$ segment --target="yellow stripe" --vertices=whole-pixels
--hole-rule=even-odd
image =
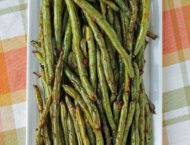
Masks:
[[[22,103],[20,102],[25,102],[26,100],[26,92],[24,88],[23,90],[19,90],[11,93],[12,103],[13,104]]]
[[[168,139],[167,128],[165,127],[163,127],[163,135],[162,133],[163,137],[163,145],[169,145]]]
[[[23,36],[17,36],[12,38],[1,40],[0,41],[0,52],[4,51],[2,52],[4,52],[12,50],[19,48],[21,48],[26,47],[27,43],[26,35],[21,35]]]
[[[164,67],[175,64],[183,62],[187,60],[190,60],[190,48],[184,48],[186,49],[182,49],[171,53],[165,54],[163,56],[163,67]]]
[[[0,40],[0,53],[3,52],[2,44],[2,40]]]
[[[185,6],[190,5],[190,0],[163,0],[163,10],[166,11],[177,8]]]

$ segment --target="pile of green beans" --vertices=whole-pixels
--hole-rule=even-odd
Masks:
[[[57,0],[42,0],[42,6],[40,16],[39,35],[38,40],[32,40],[30,44],[37,49],[33,51],[35,56],[38,60],[41,68],[41,72],[33,72],[41,81],[42,89],[39,85],[34,85],[34,89],[39,115],[39,119],[35,133],[36,145],[128,145],[153,145],[152,116],[155,112],[155,106],[147,96],[144,86],[143,75],[143,71],[145,63],[144,54],[148,41],[147,36],[155,40],[158,36],[149,30],[150,4],[149,0]]]

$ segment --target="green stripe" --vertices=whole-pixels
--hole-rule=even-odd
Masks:
[[[167,112],[178,109],[184,107],[188,105],[187,102],[186,97],[187,99],[189,95],[190,98],[190,94],[185,93],[188,92],[189,88],[190,90],[190,86],[187,87],[178,89],[168,92],[164,93],[163,94],[163,112]]]
[[[27,33],[27,16],[26,11],[21,11],[22,21],[23,26],[24,28],[24,32]],[[26,1],[24,0],[19,0],[19,3],[22,4]],[[27,39],[26,36],[25,39]]]
[[[26,135],[25,137],[26,133],[26,128],[24,127],[22,128],[16,129],[17,136],[18,144],[19,145],[26,145]]]
[[[0,16],[8,13],[15,12],[27,9],[27,3],[23,3],[25,4],[16,5],[18,6],[9,7],[4,9],[0,9]]]
[[[171,119],[164,121],[163,122],[163,126],[166,126],[174,124],[185,121],[190,120],[190,115],[185,115],[183,116],[182,116]]]

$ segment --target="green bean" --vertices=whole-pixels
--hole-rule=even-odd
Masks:
[[[106,13],[107,9],[106,4],[101,1],[100,2],[100,6],[102,15],[105,17],[106,17]]]
[[[33,85],[35,92],[36,99],[37,107],[39,112],[39,116],[42,112],[43,110],[43,102],[39,88],[37,85]]]
[[[110,7],[108,7],[107,19],[111,26],[115,25],[114,24],[114,13]]]
[[[79,94],[71,87],[67,85],[62,85],[62,86],[67,94],[72,97],[76,101],[79,106],[80,104],[80,106],[85,114],[85,115],[90,123],[92,125],[93,125],[92,121],[91,116],[87,108],[87,106]]]
[[[132,57],[133,43],[134,37],[134,33],[132,32],[130,33],[128,33],[127,36],[127,47],[130,52],[130,56]]]
[[[126,12],[121,12],[120,15],[121,15],[121,19],[123,32],[123,43],[126,49],[130,52],[132,51],[133,45],[133,33],[129,33],[128,31],[129,27],[129,17],[128,17]]]
[[[157,35],[150,31],[148,31],[147,34],[148,37],[154,40],[159,37],[157,36],[159,35]]]
[[[134,123],[133,122],[131,129],[131,145],[136,145],[136,140],[135,127]]]
[[[46,101],[46,100],[50,95],[52,91],[52,87],[51,89],[50,85],[47,84],[46,79],[45,73],[43,68],[41,68],[41,82],[44,90],[45,96],[45,103]]]
[[[78,76],[78,69],[76,68],[78,68],[75,57],[73,52],[72,50],[69,54],[68,59],[68,64],[71,69],[72,67],[72,71],[73,69]]]
[[[98,130],[99,129],[101,128],[101,123],[100,118],[96,105],[94,103],[87,99],[88,97],[88,96],[84,88],[79,86],[76,86],[76,87],[80,93],[83,97],[84,100],[87,105],[89,110],[91,113],[92,118],[94,126],[94,128]]]
[[[152,137],[153,139],[152,132],[152,118],[148,103],[147,102],[145,106],[146,120],[146,135],[145,133],[146,139],[146,144],[148,145],[152,145],[153,143]]]
[[[45,74],[46,78],[44,80],[49,83],[48,81],[49,75],[47,66],[46,59],[45,60],[46,56],[45,53],[43,39],[44,41],[43,37],[43,33],[41,37],[41,44],[39,44],[39,42],[32,40],[31,42],[32,46],[38,48],[36,49],[41,51],[33,51],[33,53],[34,53],[36,57],[40,62],[41,63],[44,65]]]
[[[101,99],[98,99],[97,101],[97,105],[100,115],[101,119],[102,123],[101,121],[102,125],[102,129],[105,137],[106,142],[106,145],[110,145],[111,143],[111,139],[110,132],[107,121],[105,113],[103,107]]]
[[[63,12],[63,16],[62,29],[62,37],[65,38],[63,36],[65,35],[66,27],[67,27],[68,21],[69,16],[67,8],[65,6],[64,10],[66,11]],[[71,27],[71,26],[70,25],[70,27]]]
[[[89,61],[89,65],[90,79],[92,85],[94,89],[95,91],[97,87],[97,83],[96,68],[96,50],[94,41],[94,37],[91,29],[89,28],[91,27],[86,27],[86,38],[88,46]]]
[[[42,110],[43,112],[43,104],[40,92],[39,91],[39,87],[38,89],[37,85],[34,85],[35,94],[36,98],[37,106],[39,114],[39,118],[41,115]],[[41,130],[37,129],[36,130],[35,136],[36,144],[41,145],[43,144],[43,138],[41,136]]]
[[[117,97],[117,101],[119,101],[123,98],[122,97],[124,91],[125,83],[123,81],[119,89]]]
[[[100,2],[102,2],[106,4],[115,11],[119,11],[119,9],[115,3],[109,0],[100,0]]]
[[[125,12],[120,12],[121,21],[122,27],[122,34],[123,38],[122,36],[123,40],[123,44],[125,49],[127,49],[127,38],[128,30],[129,22],[128,17]]]
[[[143,89],[143,93],[141,93],[139,98],[140,108],[140,112],[139,127],[140,140],[140,144],[142,145],[145,145],[145,93]]]
[[[51,24],[50,7],[49,0],[43,0],[42,3],[43,22],[43,29],[44,41],[44,45],[46,56],[47,65],[49,76],[48,78],[50,82],[54,79],[54,58],[53,53],[52,40],[51,36],[52,38]]]
[[[89,122],[87,121],[85,121],[87,132],[90,142],[91,145],[95,145],[96,144],[96,140],[94,135],[93,130]]]
[[[47,124],[45,124],[42,131],[43,132],[42,135],[43,133],[43,138],[45,145],[51,145],[52,144],[51,141],[49,134],[49,132]]]
[[[142,1],[143,9],[142,19],[141,21],[139,33],[137,38],[134,50],[134,55],[136,56],[141,48],[144,42],[149,26],[149,20],[150,14],[149,10],[150,6],[150,1],[148,0],[144,0]]]
[[[60,131],[60,127],[59,114],[59,108],[60,106],[58,105],[60,100],[60,91],[61,81],[61,77],[63,69],[63,60],[62,62],[63,56],[63,51],[61,51],[58,62],[57,63],[55,73],[55,78],[53,88],[52,96],[53,98],[52,97],[53,100],[51,105],[52,113],[51,119],[52,123],[53,140],[53,144],[56,145],[61,145],[63,144]]]
[[[125,1],[121,0],[115,0],[115,3],[120,7],[122,11],[129,12],[130,11],[128,7],[126,5]]]
[[[122,106],[122,102],[120,101],[115,101],[113,104],[113,108],[114,120],[116,124],[117,126],[119,122],[120,113]]]
[[[114,26],[114,13],[110,7],[108,7],[107,18],[108,21],[113,28]],[[111,44],[111,43],[110,41],[110,45],[112,49],[111,53],[114,53],[112,54],[113,56],[114,57],[115,57],[116,50],[114,48]],[[117,83],[117,78],[116,81]],[[114,29],[115,29],[115,28],[114,27]],[[109,38],[108,37],[108,39],[109,39]],[[107,44],[106,43],[106,45],[107,45]],[[109,53],[110,55],[110,52]],[[114,60],[115,60],[116,59],[114,59]]]
[[[76,109],[74,105],[73,103],[72,105],[72,103],[68,96],[65,96],[66,103],[70,114],[73,121],[74,126],[77,138],[78,143],[79,145],[83,145],[82,139],[79,127],[79,125],[76,119],[76,113],[75,115]]]
[[[134,101],[131,101],[129,107],[129,111],[126,123],[124,131],[124,137],[123,135],[122,145],[126,145],[127,140],[129,132],[129,130],[131,126],[135,112],[136,100],[132,100]]]
[[[46,51],[44,43],[44,36],[42,33],[42,35],[41,38],[42,36],[41,41],[41,45],[40,46],[42,51],[42,55],[44,60],[44,65],[45,77],[46,79],[45,80],[48,84],[48,86],[49,84],[51,88],[51,81],[48,80],[50,80],[49,75],[48,65],[47,62],[48,64],[46,57],[47,59],[46,52]]]
[[[89,2],[96,3],[96,0],[88,0]]]
[[[136,62],[134,62],[134,66],[135,74],[136,75],[134,81],[136,86],[135,87],[137,92],[139,92],[140,88],[140,81],[139,83],[140,78],[140,74],[138,66]]]
[[[114,122],[113,116],[110,103],[109,98],[108,89],[106,81],[104,74],[104,73],[101,62],[101,58],[100,54],[101,55],[99,50],[97,50],[97,69],[98,75],[100,86],[101,91],[102,95],[102,101],[103,105],[108,121],[110,125],[113,130],[116,130],[116,126]]]
[[[84,0],[74,0],[74,1],[78,6],[82,8],[82,10],[87,12],[92,19],[97,22],[97,23],[105,32],[107,34],[113,45],[116,49],[120,55],[128,69],[129,74],[132,79],[134,76],[134,71],[132,66],[131,59],[130,57],[122,46],[119,40],[117,35],[114,30],[105,19],[98,11],[87,2]]]
[[[39,27],[39,31],[38,42],[41,44],[43,37],[43,17],[42,10],[40,10],[40,18]],[[41,52],[39,48],[39,50],[37,49],[40,53]]]
[[[50,145],[51,145],[51,142],[47,127],[47,124],[45,123],[42,129],[43,130],[36,130],[36,137],[35,135],[36,139],[36,144],[37,144],[41,145],[43,142],[43,140],[45,144]],[[39,117],[41,117],[43,110],[43,102],[40,91],[37,85],[34,85],[35,94],[36,98],[37,106],[39,114]],[[40,135],[43,134],[43,136]]]
[[[114,28],[117,34],[118,38],[121,44],[122,40],[122,35],[121,26],[118,15],[115,11],[114,16]]]
[[[116,61],[115,56],[113,49],[114,49],[108,37],[106,36],[105,35],[106,44],[110,59],[111,65],[114,75],[115,83],[117,87],[117,83],[119,78],[119,73],[118,66]]]
[[[40,122],[37,127],[36,130],[41,130],[41,129],[43,126],[47,118],[48,114],[49,113],[52,100],[51,94],[49,97],[48,96],[46,102],[45,107],[42,114],[40,118]]]
[[[151,113],[155,114],[155,106],[148,97],[146,94],[146,100],[148,101],[150,112],[151,110]]]
[[[72,83],[76,89],[81,95],[88,108],[91,113],[92,118],[94,126],[94,128],[99,129],[100,129],[101,126],[99,114],[96,106],[89,98],[89,97],[85,89],[83,88],[81,83],[78,77],[65,65],[65,69],[64,70],[66,75]]]
[[[144,67],[144,54],[146,46],[145,41],[142,47],[136,57],[135,60],[137,63],[140,71],[141,70],[142,71]]]
[[[85,58],[88,58],[87,46],[86,41],[87,41],[86,38],[82,38],[81,42],[80,43],[81,49]]]
[[[72,32],[70,20],[67,22],[67,23],[65,31],[65,34],[62,46],[62,50],[64,50],[64,57],[63,55],[64,62],[66,62],[67,64],[68,60],[68,56],[71,48],[72,36]]]
[[[68,129],[69,139],[68,137],[69,141],[69,145],[78,145],[77,142],[76,134],[73,123],[72,119],[69,113],[68,116],[67,121]]]
[[[82,53],[80,49],[80,42],[81,36],[79,20],[76,11],[76,9],[72,0],[65,0],[67,7],[71,21],[72,30],[73,34],[73,48],[74,52],[77,62],[79,74],[80,78],[82,82],[82,84],[87,92],[91,100],[96,100],[97,98],[96,94],[90,83],[88,79],[88,74],[86,68],[86,67],[83,62],[83,57]]]
[[[41,78],[41,74],[40,74],[37,72],[33,72],[33,74],[39,78]]]
[[[33,51],[33,52],[35,56],[39,61],[41,64],[44,64],[44,60],[42,54],[38,51]]]
[[[61,42],[62,38],[61,38],[62,22],[62,18],[63,4],[63,0],[54,0],[54,29],[55,35],[54,33],[55,37],[55,41],[56,47],[58,50],[61,50]]]
[[[104,142],[101,130],[99,130],[95,129],[94,131],[96,139],[96,145],[104,145]]]
[[[69,139],[68,141],[69,137],[68,128],[67,123],[68,111],[66,106],[64,102],[62,101],[60,104],[60,109],[61,123],[63,130],[64,135],[65,145],[69,145]]]
[[[82,115],[81,111],[79,106],[76,106],[76,116],[79,127],[80,133],[82,137],[83,143],[85,145],[90,145],[90,143],[89,139],[87,135],[85,123],[83,118]]]
[[[129,95],[126,91],[123,95],[123,103],[124,103],[121,110],[119,122],[118,127],[118,132],[116,138],[115,145],[121,145],[122,143],[124,134],[127,115],[128,111],[128,107]]]
[[[118,59],[119,65],[119,83],[118,84],[119,88],[118,86],[119,89],[117,97],[117,101],[120,101],[122,97],[124,89],[125,84],[123,80],[124,80],[125,68],[124,63],[123,63],[121,58],[120,55]]]
[[[46,100],[47,98],[45,105],[45,106],[41,115],[39,118],[39,119],[40,124],[39,122],[36,129],[38,133],[39,135],[41,131],[41,130],[44,125],[44,124],[46,121],[46,119],[49,113],[52,99],[51,95],[52,89],[50,86],[50,85],[47,84],[45,80],[45,74],[43,69],[41,69],[42,78],[41,81],[42,79],[42,84],[44,88],[46,95]]]
[[[86,37],[86,29],[87,25],[83,25],[82,30],[82,35],[85,39]],[[84,19],[87,19],[85,17],[83,13],[84,12],[81,12],[83,17],[84,17]],[[85,20],[85,24],[86,22],[86,20]]]
[[[86,12],[84,12],[85,15],[87,19],[88,23],[92,30],[94,34],[95,39],[98,44],[99,47],[101,51],[101,59],[104,70],[104,71],[108,85],[110,89],[113,94],[117,94],[117,87],[115,83],[113,69],[112,71],[111,63],[108,51],[107,51],[105,42],[103,37],[97,26],[92,20]]]
[[[133,32],[134,27],[136,22],[138,9],[136,0],[131,0],[129,1],[132,9],[132,13],[130,21],[129,30],[129,32]]]
[[[114,75],[116,84],[116,86],[119,78],[119,73],[118,66],[116,61],[115,54],[116,53],[114,48],[110,41],[110,40],[106,35],[105,38],[108,52],[110,57],[111,63],[112,68],[114,72]],[[108,7],[108,12],[107,17],[108,21],[112,27],[114,24],[114,15],[112,10],[110,10],[112,9]]]
[[[117,96],[115,94],[111,94],[110,100],[110,104],[112,104],[115,100]]]
[[[135,114],[134,122],[135,124],[135,133],[136,145],[140,145],[140,141],[139,130],[139,122],[140,108],[139,103],[136,104],[136,107],[135,111],[136,109]]]
[[[42,53],[41,44],[42,38],[40,38],[40,41],[36,42],[38,41],[33,40],[31,41],[31,45],[36,48],[38,52]],[[41,37],[44,35],[40,34],[43,35]]]

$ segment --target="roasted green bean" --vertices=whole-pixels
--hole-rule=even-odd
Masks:
[[[145,61],[145,51],[148,41],[155,40],[158,36],[152,32],[149,26],[150,9],[150,0],[128,0],[55,0],[42,0],[42,7],[40,11],[39,30],[37,41],[32,39],[31,44],[35,48],[33,52],[40,65],[40,73],[36,70],[34,73],[37,77],[42,85],[42,91],[36,84],[34,86],[39,116],[35,133],[36,145],[105,145],[124,145],[128,144],[135,145],[152,145],[153,141],[153,131],[152,116],[155,112],[155,106],[148,97],[145,91],[143,77]],[[147,40],[146,37],[152,38]]]
[[[69,14],[71,22],[73,37],[73,49],[77,62],[79,74],[82,84],[87,92],[91,100],[96,100],[97,98],[96,93],[93,88],[88,79],[88,75],[86,67],[84,63],[83,62],[83,55],[81,50],[80,49],[80,45],[81,35],[79,19],[77,15],[76,9],[74,4],[72,0],[65,0]]]

